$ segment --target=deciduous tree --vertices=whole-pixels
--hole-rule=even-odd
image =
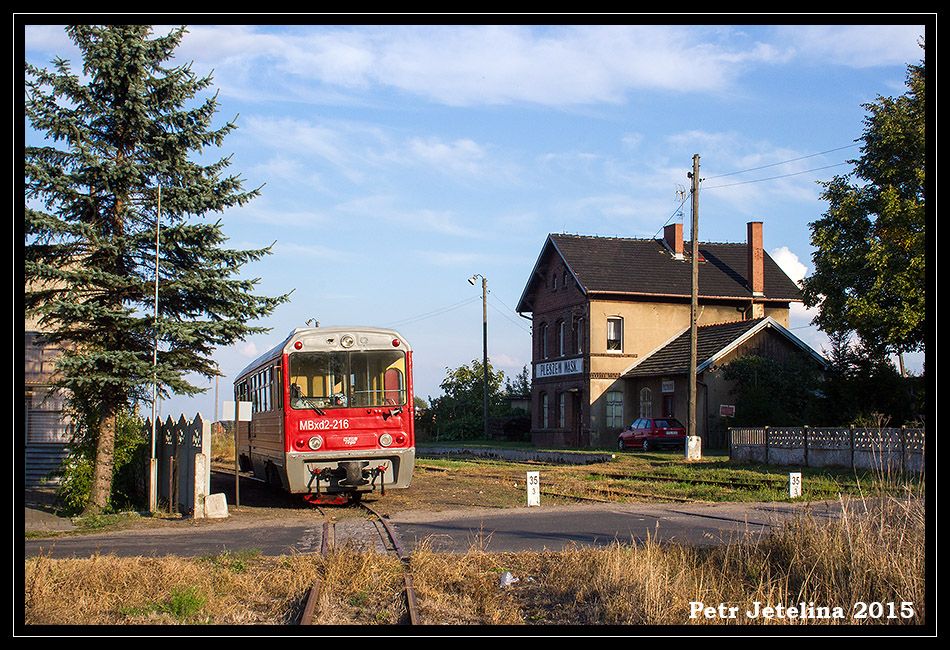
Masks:
[[[899,354],[923,349],[925,333],[925,251],[926,73],[925,62],[907,67],[907,91],[899,97],[881,97],[867,104],[860,158],[852,161],[855,170],[825,183],[822,198],[830,204],[823,217],[810,224],[815,272],[804,281],[804,303],[819,310],[813,322],[828,333],[855,331],[865,346]]]

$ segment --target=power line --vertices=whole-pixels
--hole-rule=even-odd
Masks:
[[[480,300],[479,296],[475,296],[465,300],[415,316],[390,323],[389,326],[392,327],[401,326],[441,315],[466,305]]]
[[[681,209],[687,200],[689,200],[692,195],[692,190],[689,191],[681,202],[674,210],[664,223],[654,234],[651,239],[657,238],[656,237],[659,233],[670,221]]]
[[[769,164],[757,167],[741,170],[731,172],[714,176],[708,176],[703,180],[708,180],[755,171],[802,160],[821,155],[859,146],[859,142],[849,145],[840,147],[779,162]]]
[[[490,307],[495,310],[510,322],[516,327],[530,336],[531,335],[531,331],[525,327],[525,326],[514,319],[505,312],[489,302]],[[503,305],[505,304],[499,299],[492,296],[494,298]],[[507,305],[504,306],[508,309]]]
[[[849,164],[848,161],[811,169],[782,175],[727,184],[715,186],[707,186],[703,188],[705,190],[716,189],[766,181],[779,179],[823,170]]]

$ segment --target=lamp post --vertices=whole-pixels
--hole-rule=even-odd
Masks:
[[[153,377],[151,415],[151,423],[152,427],[149,481],[149,512],[157,512],[157,490],[158,470],[156,452],[156,438],[157,434],[156,419],[157,384],[158,321],[159,263],[159,245],[161,209],[161,185],[158,185],[157,192],[156,232],[155,247],[155,272],[154,295],[154,318],[155,338],[153,352]]]
[[[487,440],[488,436],[489,386],[488,363],[487,332],[487,278],[480,274],[475,274],[467,280],[473,287],[476,283],[476,278],[481,278],[482,282],[483,306],[483,380],[484,384],[483,391],[483,438]]]

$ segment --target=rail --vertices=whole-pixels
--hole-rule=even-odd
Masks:
[[[416,596],[411,571],[411,556],[404,550],[399,541],[399,537],[384,516],[365,503],[361,502],[359,504],[379,521],[389,538],[393,551],[403,564],[404,592],[410,625],[418,625],[420,620]]]

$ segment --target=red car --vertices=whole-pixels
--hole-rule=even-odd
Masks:
[[[632,423],[630,427],[619,434],[618,447],[622,451],[631,448],[638,448],[645,451],[660,448],[685,448],[686,429],[676,418],[640,418]]]

